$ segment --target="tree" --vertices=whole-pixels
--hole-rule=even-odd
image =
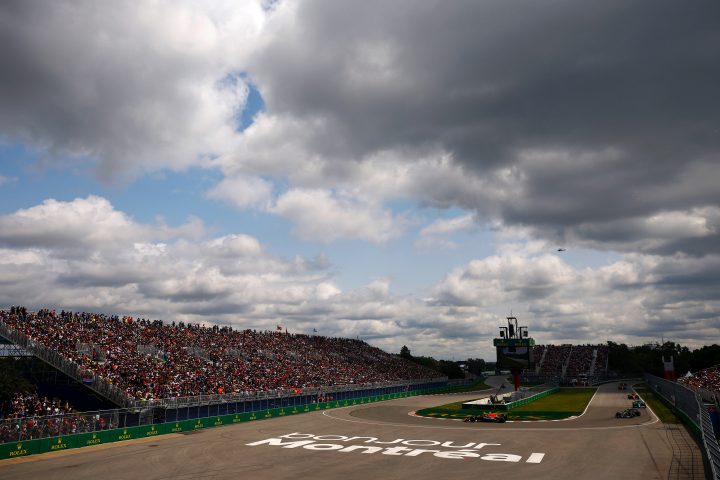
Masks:
[[[471,358],[466,361],[466,365],[469,372],[476,375],[481,375],[484,370],[486,366],[486,362],[482,359],[473,359]]]
[[[404,345],[403,346],[400,351],[400,357],[403,358],[410,360],[414,359],[413,358],[408,347]]]

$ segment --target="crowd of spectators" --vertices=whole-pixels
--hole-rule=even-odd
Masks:
[[[10,400],[0,405],[0,443],[10,441],[21,440],[88,431],[92,429],[100,429],[105,423],[105,419],[100,419],[77,417],[67,401],[62,401],[56,398],[50,399],[46,395],[42,397],[35,393],[17,393]]]
[[[720,365],[716,365],[716,366],[699,371],[689,376],[682,377],[678,379],[678,383],[684,384],[692,387],[701,388],[720,394]]]
[[[79,414],[61,413],[57,415],[16,418],[8,418],[0,420],[0,443],[29,440],[34,439],[60,436],[78,433],[93,432],[115,428],[118,426],[117,415],[101,414]]]
[[[49,399],[46,396],[42,397],[35,393],[19,393],[14,395],[11,399],[0,406],[0,419],[11,418],[25,418],[41,416],[60,415],[73,412],[67,401],[63,402],[57,398]]]
[[[562,374],[563,366],[567,360],[572,347],[571,345],[562,345],[558,346],[554,345],[547,345],[543,360],[540,366],[540,375],[555,375],[559,376]]]
[[[344,384],[360,384],[437,377],[438,373],[369,345],[359,340],[273,331],[236,330],[229,327],[205,326],[93,313],[80,313],[45,309],[31,313],[22,307],[14,307],[9,310],[0,310],[0,322],[46,348],[81,366],[88,375],[97,376],[123,390],[132,399],[151,399],[229,393],[241,393],[281,389],[296,389]]]
[[[533,356],[536,366],[534,370],[524,372],[530,376],[561,376],[564,368],[565,377],[572,377],[582,375],[594,375],[605,373],[607,369],[608,349],[607,345],[572,345],[566,344],[561,346],[550,345],[533,345]]]
[[[594,372],[591,372],[591,368],[596,355],[599,355],[600,350],[607,350],[607,346],[603,345],[574,345],[569,356],[565,376],[576,376],[582,374],[589,374],[603,370],[606,364],[599,364],[596,360],[595,365]]]

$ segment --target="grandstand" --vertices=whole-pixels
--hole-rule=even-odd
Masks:
[[[24,307],[13,307],[8,310],[0,310],[0,335],[29,350],[47,362],[91,387],[120,406],[126,406],[138,401],[209,395],[248,394],[265,391],[314,389],[339,385],[367,385],[408,380],[437,379],[440,375],[436,372],[371,346],[360,340],[291,334],[274,331],[236,330],[229,327],[204,326],[95,313],[59,312],[47,309],[29,313]]]
[[[578,345],[564,344],[559,346],[553,345],[535,345],[532,352],[536,362],[535,368],[523,370],[523,376],[526,381],[555,380],[565,383],[581,383],[590,382],[607,376],[608,362],[608,345]]]
[[[711,398],[720,399],[720,365],[715,365],[715,366],[687,375],[677,379],[677,382],[697,391],[709,392],[703,395],[704,398]]]

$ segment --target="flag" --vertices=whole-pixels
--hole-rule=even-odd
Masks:
[[[280,325],[277,325],[277,329],[278,331],[282,331],[283,329],[284,328]]]
[[[316,333],[317,333],[317,331],[314,327],[313,329],[313,332]]]

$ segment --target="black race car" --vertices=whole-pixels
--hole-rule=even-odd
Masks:
[[[638,409],[634,408],[629,408],[624,410],[616,412],[616,418],[633,418],[641,415],[641,413]]]

